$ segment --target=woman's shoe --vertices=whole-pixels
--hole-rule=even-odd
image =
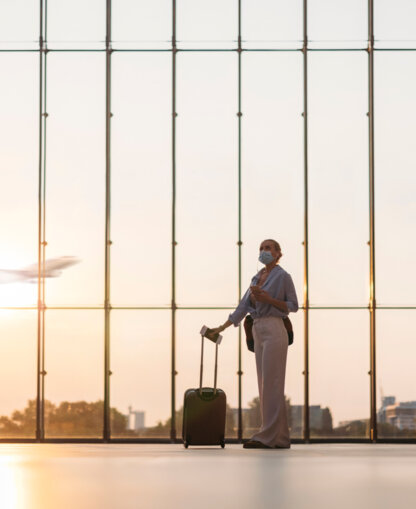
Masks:
[[[266,445],[259,441],[255,440],[250,440],[243,444],[243,448],[259,448],[271,449],[272,447]]]

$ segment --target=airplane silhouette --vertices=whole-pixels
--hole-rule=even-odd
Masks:
[[[38,265],[37,263],[21,269],[0,269],[0,284],[5,284],[19,282],[34,283],[38,283]],[[62,270],[81,261],[79,258],[71,256],[65,256],[46,260],[44,266],[44,278],[53,278],[58,277],[62,274]]]

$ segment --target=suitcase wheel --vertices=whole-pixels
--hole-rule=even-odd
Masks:
[[[184,447],[187,449],[189,445],[187,441],[184,441]]]
[[[225,448],[225,441],[223,440],[221,440],[220,444],[223,449]]]

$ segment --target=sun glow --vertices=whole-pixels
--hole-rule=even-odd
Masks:
[[[0,308],[9,307],[32,307],[37,305],[37,285],[29,283],[12,283],[0,285]],[[7,309],[2,311],[8,311]]]
[[[13,275],[9,276],[6,271],[19,271],[28,266],[29,263],[37,263],[32,261],[33,259],[16,250],[2,253],[0,257],[0,308],[15,307],[32,307],[37,305],[37,284],[15,281],[12,279]],[[8,310],[1,310],[3,315],[8,313]]]

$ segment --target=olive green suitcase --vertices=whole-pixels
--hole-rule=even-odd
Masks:
[[[223,390],[216,387],[217,383],[217,372],[218,344],[216,344],[215,361],[214,387],[202,387],[203,360],[204,344],[204,337],[201,333],[201,354],[200,383],[199,388],[189,389],[185,392],[184,398],[183,415],[183,427],[182,432],[184,445],[186,449],[190,445],[220,445],[223,449],[225,446],[226,395]]]

